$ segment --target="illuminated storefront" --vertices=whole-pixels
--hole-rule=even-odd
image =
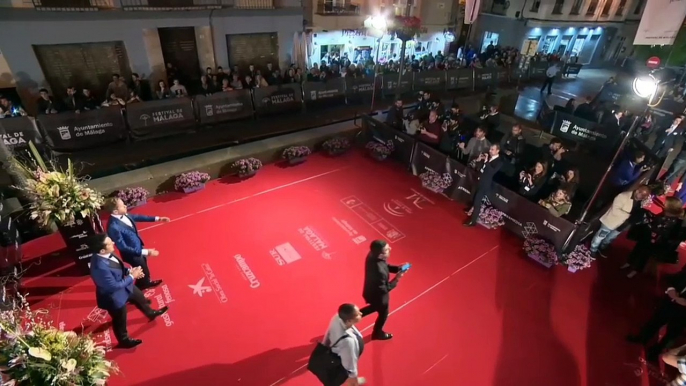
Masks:
[[[376,61],[378,50],[378,62],[384,63],[390,60],[399,60],[402,42],[389,35],[384,35],[381,39],[368,35],[366,30],[352,30],[316,32],[312,36],[312,48],[309,60],[310,64],[325,62],[333,55],[343,56],[347,54],[348,58],[355,63],[364,62],[369,59]],[[407,42],[405,54],[420,57],[431,53],[435,55],[440,51],[445,53],[449,43],[449,39],[443,31],[437,32],[428,31],[421,34],[419,38]]]
[[[601,27],[577,27],[555,28],[542,28],[536,27],[528,30],[525,40],[524,45],[529,45],[529,42],[538,42],[538,47],[537,51],[542,54],[553,54],[561,56],[566,55],[579,58],[579,63],[585,64],[589,64],[592,60],[603,39],[604,29]]]

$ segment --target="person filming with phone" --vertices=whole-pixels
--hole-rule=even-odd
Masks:
[[[368,305],[360,310],[363,317],[377,311],[378,315],[373,329],[372,336],[372,340],[386,340],[391,339],[393,335],[384,331],[383,328],[389,315],[389,299],[390,291],[396,287],[399,281],[410,268],[411,264],[405,263],[400,266],[389,265],[387,261],[390,254],[391,248],[385,240],[376,240],[371,243],[369,252],[366,258],[365,267],[365,275],[363,293],[363,297]],[[390,277],[391,273],[396,274],[391,281]]]

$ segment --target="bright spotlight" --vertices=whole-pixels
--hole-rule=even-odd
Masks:
[[[376,17],[372,17],[371,22],[372,27],[379,30],[385,30],[387,27],[387,23],[386,19],[382,16],[374,16]]]
[[[648,75],[635,78],[633,82],[633,90],[635,94],[642,98],[646,98],[651,97],[656,93],[658,86],[659,82],[653,75]]]

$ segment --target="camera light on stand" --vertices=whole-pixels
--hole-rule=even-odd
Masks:
[[[646,76],[638,77],[634,79],[633,84],[633,90],[635,94],[642,98],[647,98],[651,97],[656,93],[658,86],[658,81],[651,74]]]

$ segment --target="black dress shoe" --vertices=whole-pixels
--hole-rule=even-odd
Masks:
[[[467,207],[464,209],[463,210],[465,213],[469,213],[472,209],[472,207]]]
[[[146,284],[143,284],[138,288],[142,291],[147,289],[154,288],[160,285],[164,281],[160,280],[153,280],[155,281],[150,281],[150,282]]]
[[[644,341],[639,336],[633,335],[628,335],[626,338],[627,341],[631,343],[638,344],[644,344]]]
[[[372,340],[389,340],[394,337],[393,336],[392,334],[384,332],[376,334],[372,334]]]
[[[466,227],[472,227],[476,225],[476,222],[474,221],[468,220],[463,223],[463,225]]]
[[[168,306],[164,306],[164,307],[158,310],[153,311],[153,313],[148,316],[149,320],[152,321],[156,319],[158,317],[168,312]]]
[[[126,349],[135,347],[141,344],[143,340],[135,339],[127,339],[122,341],[117,345],[117,349],[118,348]]]

